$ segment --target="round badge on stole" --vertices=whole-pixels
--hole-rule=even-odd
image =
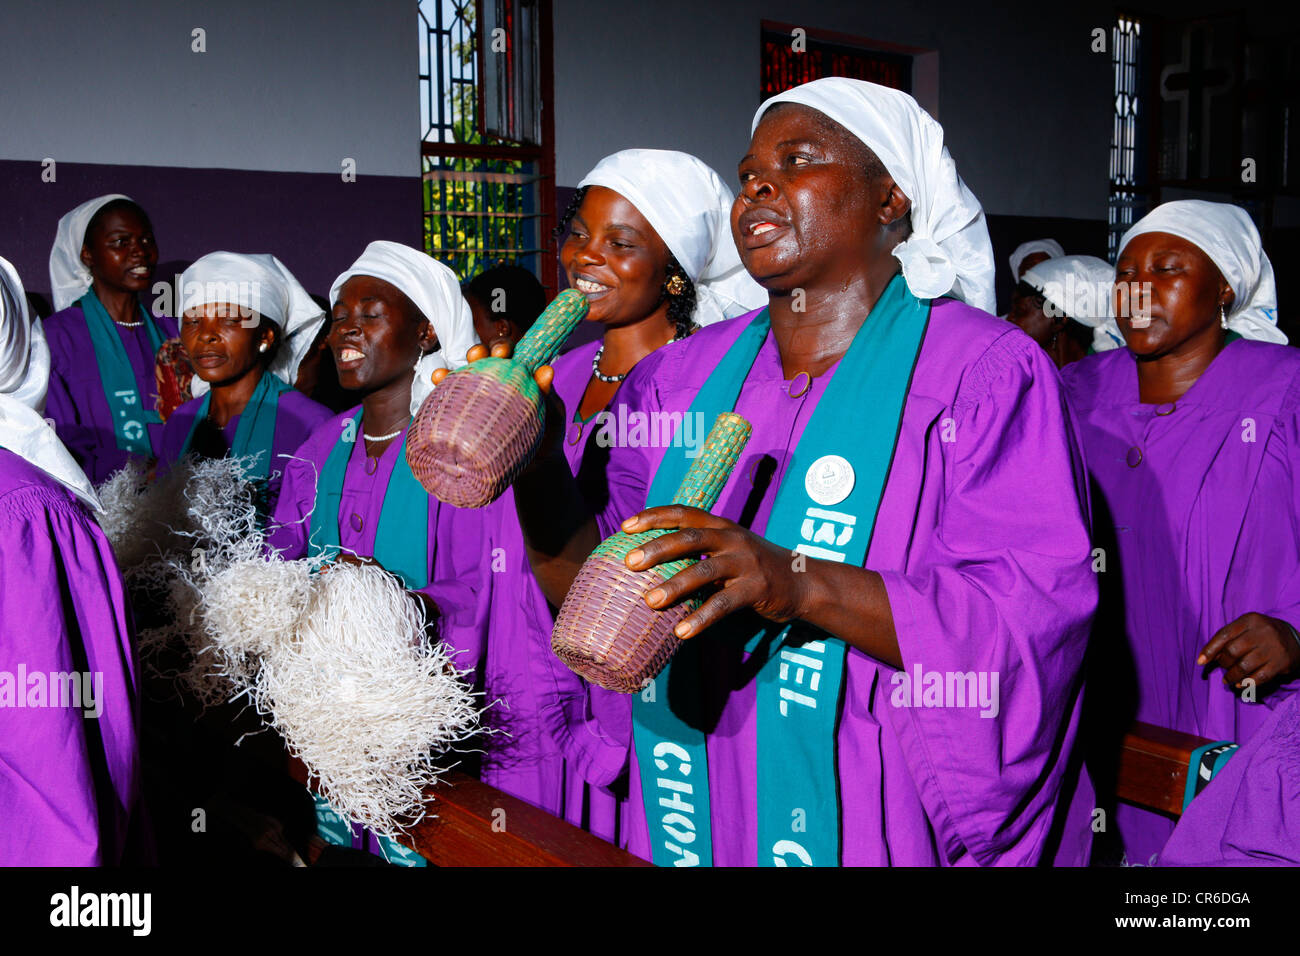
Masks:
[[[839,455],[827,455],[818,459],[809,467],[805,480],[805,487],[809,497],[820,505],[829,506],[842,502],[850,495],[855,483],[855,473],[849,461]]]

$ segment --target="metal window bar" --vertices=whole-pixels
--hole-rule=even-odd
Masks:
[[[1148,201],[1142,194],[1137,178],[1138,120],[1141,103],[1139,92],[1139,63],[1141,32],[1141,23],[1131,17],[1120,16],[1112,30],[1113,101],[1114,113],[1109,162],[1110,197],[1108,205],[1108,256],[1113,263],[1118,255],[1118,243],[1123,234],[1145,211]]]
[[[483,131],[506,141],[536,145],[541,141],[540,88],[540,3],[515,0],[482,0],[483,36],[503,35],[508,39],[504,51],[482,58],[482,91]]]
[[[515,263],[537,273],[543,251],[538,228],[542,215],[537,208],[537,162],[531,161],[425,156],[422,187],[425,193],[425,248],[433,257],[446,264],[464,279],[503,262]]]
[[[420,76],[423,142],[468,142],[479,128],[476,55],[477,41],[475,0],[420,0],[418,7],[420,34]]]
[[[422,175],[424,248],[465,280],[502,262],[516,263],[540,275],[545,249],[542,240],[540,200],[541,167],[538,148],[519,147],[483,132],[479,49],[484,25],[483,11],[478,0],[419,0],[420,82],[422,118]]]

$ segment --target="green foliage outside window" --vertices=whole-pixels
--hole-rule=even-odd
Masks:
[[[533,211],[526,207],[533,191],[533,163],[518,159],[423,156],[424,247],[432,256],[448,265],[464,280],[500,262],[513,262],[532,253],[527,238],[535,220],[517,215]],[[452,83],[448,96],[451,119],[451,138],[454,143],[481,145],[508,145],[478,132],[475,63],[475,35],[471,28],[464,43],[449,43],[461,69],[457,75],[471,79]],[[472,29],[476,12],[471,1],[457,11]]]

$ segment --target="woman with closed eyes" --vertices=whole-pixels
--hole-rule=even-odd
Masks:
[[[1116,735],[1133,719],[1212,739],[1246,744],[1300,686],[1300,377],[1300,356],[1278,328],[1274,272],[1249,215],[1234,205],[1186,199],[1158,206],[1122,237],[1115,272],[1114,316],[1127,347],[1085,358],[1062,372],[1070,401],[1077,413],[1092,485],[1095,542],[1107,556],[1097,637],[1113,639],[1090,676],[1090,692],[1116,715]],[[1174,823],[1158,813],[1120,804],[1115,817],[1126,863],[1147,865],[1157,859]],[[1267,856],[1272,838],[1263,823],[1241,836],[1249,848]]]

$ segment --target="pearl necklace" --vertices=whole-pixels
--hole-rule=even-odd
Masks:
[[[400,435],[403,429],[400,427],[388,434],[376,436],[369,435],[363,432],[363,438],[367,441],[378,443],[390,440]]]
[[[143,320],[139,320],[132,322],[114,320],[119,326],[127,328],[136,328],[143,325]]]
[[[599,366],[604,350],[604,345],[603,343],[593,357],[592,364],[593,374],[601,381],[608,384],[618,384],[626,378],[630,371],[620,374],[612,376],[607,376],[600,371]],[[675,333],[673,338],[670,343],[680,340],[683,336],[679,333]]]

